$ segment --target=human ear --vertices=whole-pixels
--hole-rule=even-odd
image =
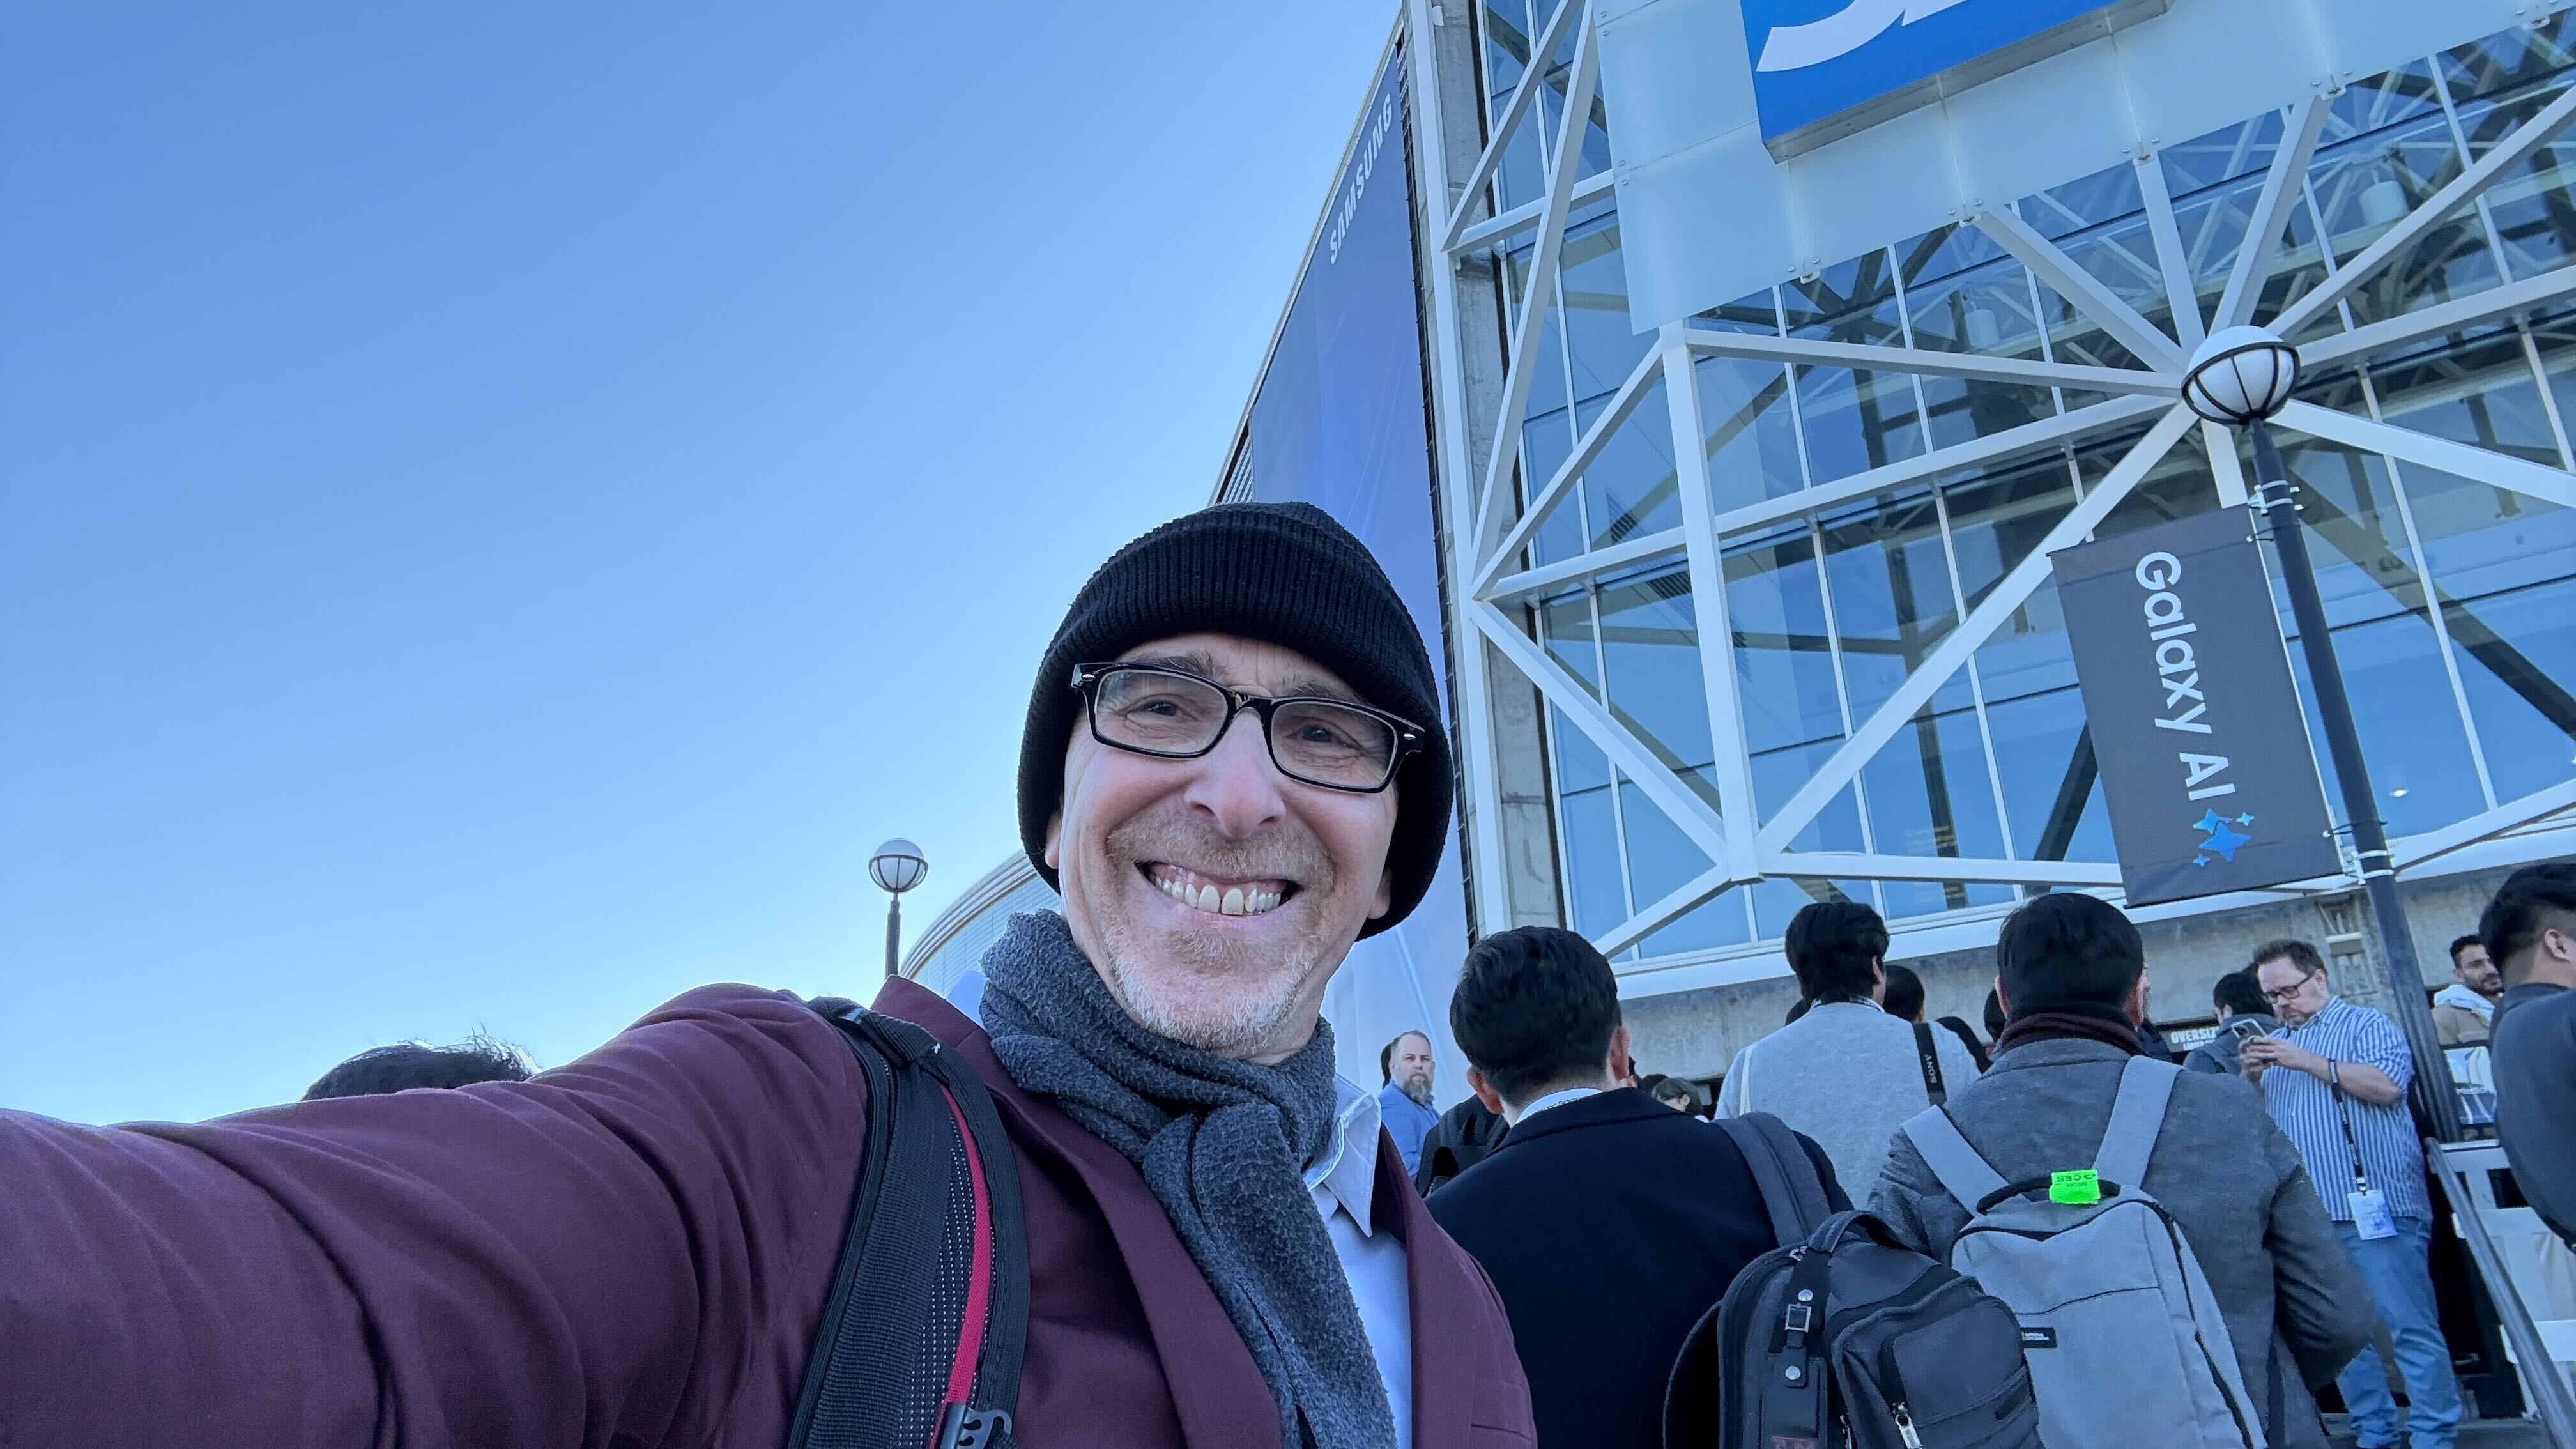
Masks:
[[[1479,1069],[1471,1065],[1466,1069],[1465,1079],[1476,1098],[1487,1110],[1502,1116],[1506,1110],[1503,1101]]]
[[[1382,874],[1367,917],[1372,920],[1385,916],[1391,908],[1393,881],[1393,874],[1391,865]]]
[[[1061,851],[1062,813],[1060,809],[1050,816],[1045,833],[1042,852],[1043,858],[1050,869],[1061,871]]]

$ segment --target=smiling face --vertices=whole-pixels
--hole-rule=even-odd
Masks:
[[[1358,794],[1292,781],[1274,766],[1256,713],[1246,710],[1208,754],[1192,759],[1153,758],[1101,744],[1079,720],[1067,747],[1064,794],[1046,835],[1045,859],[1059,874],[1065,914],[1075,940],[1127,1014],[1161,1036],[1224,1056],[1268,1063],[1286,1059],[1311,1038],[1325,986],[1365,924],[1391,907],[1388,855],[1397,813],[1397,791]],[[1170,664],[1257,696],[1314,695],[1358,699],[1338,677],[1294,650],[1231,636],[1193,634],[1140,644],[1120,659]]]

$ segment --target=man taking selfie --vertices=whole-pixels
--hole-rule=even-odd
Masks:
[[[1022,844],[1065,908],[1017,917],[985,959],[980,1025],[906,980],[887,983],[875,1010],[918,1026],[988,1091],[1006,1136],[1026,1240],[1026,1346],[1008,1431],[1017,1444],[1465,1449],[1527,1443],[1529,1399],[1500,1305],[1479,1270],[1432,1222],[1379,1128],[1377,1096],[1338,1078],[1322,996],[1355,940],[1401,921],[1428,889],[1449,825],[1451,763],[1428,653],[1387,578],[1357,540],[1309,505],[1226,505],[1185,516],[1127,545],[1084,585],[1035,671],[1017,771]],[[786,1442],[845,1236],[873,1104],[843,1029],[790,995],[716,985],[679,997],[585,1058],[527,1082],[307,1103],[193,1125],[90,1129],[0,1112],[0,1425],[12,1443],[75,1445],[716,1446],[773,1449]]]

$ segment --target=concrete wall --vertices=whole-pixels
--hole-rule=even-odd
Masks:
[[[2211,1017],[2210,991],[2218,976],[2248,964],[2253,948],[2273,938],[2298,937],[2337,957],[2331,939],[2358,919],[2358,894],[2298,899],[2209,915],[2142,924],[2150,975],[2152,1018],[2160,1022],[2205,1021]],[[1737,1050],[1780,1026],[1799,995],[1794,979],[1774,979],[1629,1001],[1624,1005],[1640,1069],[1708,1078],[1722,1075]],[[2452,938],[2474,930],[2479,913],[2510,869],[2501,868],[2400,884],[2425,985],[2435,988],[2451,979],[2445,947]],[[1924,980],[1928,1016],[1957,1015],[1983,1037],[1982,1004],[1996,972],[1991,947],[1904,960]],[[2364,1004],[2380,1004],[2383,998],[2369,986],[2382,972],[2356,972],[2347,965],[2340,972],[2338,991]]]

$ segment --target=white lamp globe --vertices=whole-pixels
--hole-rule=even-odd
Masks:
[[[2256,326],[2237,326],[2215,332],[2192,353],[2181,396],[2194,413],[2208,421],[2238,428],[2273,417],[2289,401],[2300,371],[2297,350],[2273,332]]]
[[[896,838],[886,842],[876,850],[869,862],[870,874],[879,887],[898,896],[918,886],[926,876],[928,867],[920,848],[908,839]]]

